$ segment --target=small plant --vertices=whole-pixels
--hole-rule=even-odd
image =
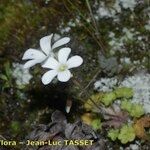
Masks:
[[[93,129],[96,130],[101,129],[102,128],[102,124],[100,119],[97,118],[93,120],[91,126],[92,124]]]
[[[115,93],[117,98],[131,98],[133,96],[133,92],[132,88],[122,87],[123,88],[118,88],[114,91]]]
[[[133,117],[139,118],[140,117],[144,114],[144,110],[142,105],[140,104],[133,104],[129,101],[127,100],[125,100],[121,102],[121,108],[125,110]]]
[[[73,56],[70,58],[68,58],[71,52],[71,48],[67,47],[61,47],[66,44],[70,41],[70,38],[69,37],[65,37],[60,39],[56,41],[53,41],[53,34],[50,34],[52,35],[46,36],[40,39],[40,44],[41,50],[29,48],[24,54],[22,59],[28,61],[24,64],[24,68],[27,69],[37,64],[41,64],[42,68],[46,68],[51,69],[45,73],[42,77],[42,82],[45,86],[46,85],[52,82],[53,79],[57,76],[58,81],[62,82],[66,82],[73,76],[71,72],[70,73],[70,69],[78,67],[83,63],[83,58],[77,55]],[[70,111],[71,106],[68,106],[66,103],[66,112],[69,113]]]
[[[113,141],[117,140],[117,139],[121,141],[122,144],[125,144],[134,140],[135,138],[135,132],[134,128],[130,125],[124,125],[120,130],[118,129],[112,129],[108,131],[108,137]]]
[[[118,137],[119,133],[119,129],[112,129],[108,131],[108,137],[111,138],[112,141],[115,141]]]
[[[0,79],[2,79],[4,83],[2,88],[5,89],[6,88],[10,88],[12,85],[12,72],[11,67],[9,62],[6,62],[4,65],[4,73],[2,74],[0,74]]]
[[[47,72],[42,76],[42,81],[44,85],[48,84],[53,80],[56,75],[58,79],[58,80],[62,82],[67,82],[72,76],[70,69],[80,66],[83,62],[83,59],[79,56],[74,56],[68,59],[69,56],[71,52],[71,49],[67,47],[59,49],[59,51],[58,52],[54,51],[61,46],[67,44],[70,40],[70,38],[66,37],[60,39],[52,44],[53,33],[52,35],[46,36],[40,39],[40,46],[42,51],[35,49],[28,49],[23,56],[22,60],[29,60],[25,63],[24,68],[29,68],[35,65],[36,64],[41,63],[43,68],[46,68],[51,69],[51,70]]]
[[[101,118],[99,118],[95,115],[90,113],[86,113],[84,114],[83,114],[81,118],[83,122],[87,124],[92,126],[94,130],[100,130],[102,127],[102,123],[100,119]]]
[[[136,134],[137,130],[139,127],[139,125],[134,125],[134,119],[137,118],[141,117],[145,113],[142,105],[137,103],[133,103],[132,104],[131,99],[133,96],[133,91],[131,88],[124,87],[120,88],[117,88],[114,90],[110,92],[100,92],[93,95],[87,100],[84,106],[87,111],[92,111],[91,116],[93,112],[93,114],[98,114],[100,113],[104,120],[100,125],[96,123],[94,127],[92,123],[94,119],[90,121],[94,129],[98,129],[98,126],[102,128],[106,126],[109,130],[108,133],[108,137],[113,141],[119,140],[122,144],[125,144],[134,140],[136,136],[140,137],[139,136],[140,133]],[[120,104],[116,104],[116,100],[120,100]],[[100,116],[97,115],[97,119],[102,119],[98,117]],[[144,131],[142,130],[140,126],[140,130]]]
[[[116,100],[119,99],[123,100],[123,99],[127,98],[131,98],[133,95],[133,90],[131,88],[124,87],[120,88],[116,88],[114,91],[105,93],[100,93],[102,92],[92,95],[91,97],[87,102],[86,104],[85,102],[85,108],[88,108],[89,107],[90,109],[93,104],[90,103],[92,103],[91,100],[93,100],[96,104],[100,104],[101,103],[108,107],[109,106]]]
[[[122,101],[121,106],[121,108],[129,112],[130,111],[132,107],[132,103],[125,99],[126,100]]]
[[[135,138],[135,132],[134,128],[130,125],[124,125],[120,130],[120,132],[118,136],[118,138],[121,142],[121,143],[125,144],[134,140]]]
[[[102,103],[106,106],[110,106],[108,105],[112,104],[113,101],[117,98],[115,92],[110,92],[106,94],[102,97]]]
[[[101,101],[102,101],[102,103],[106,106],[108,106],[113,103],[116,99],[123,98],[131,98],[133,95],[133,90],[131,88],[121,87],[123,88],[118,88],[112,92],[109,92],[105,94],[104,95]]]

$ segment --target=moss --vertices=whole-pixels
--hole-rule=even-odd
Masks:
[[[102,101],[106,107],[107,106],[108,106],[117,98],[115,93],[114,92],[111,92],[107,93],[103,96]]]
[[[29,42],[30,40],[30,46],[32,46],[31,42],[35,43],[35,39],[38,35],[39,38],[45,32],[47,32],[50,22],[52,22],[53,17],[49,17],[49,16],[53,16],[57,14],[56,10],[54,15],[54,13],[53,8],[49,7],[50,8],[43,7],[39,9],[37,5],[33,3],[29,3],[25,1],[20,1],[16,3],[11,3],[11,5],[2,5],[0,9],[1,11],[1,16],[0,14],[1,19],[0,28],[0,40],[1,46],[0,44],[1,53],[6,53],[11,54],[12,50],[14,52],[15,50],[16,54],[19,54],[19,51],[23,50],[23,48],[28,46],[27,40]],[[10,51],[6,51],[6,49],[10,49]]]
[[[122,87],[123,88],[118,88],[114,91],[116,95],[117,98],[131,98],[133,95],[133,89],[132,88]]]
[[[101,99],[102,99],[104,94],[102,93],[98,93],[93,95],[85,102],[84,107],[87,111],[94,111],[92,112],[96,111],[96,106],[97,106],[101,103]]]
[[[20,133],[21,129],[21,127],[20,122],[16,121],[12,121],[10,126],[12,133],[14,136],[19,133]]]

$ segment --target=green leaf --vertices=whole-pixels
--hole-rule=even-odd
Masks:
[[[129,113],[132,108],[132,103],[127,100],[125,100],[121,102],[121,107],[122,109],[128,111]]]
[[[133,104],[132,108],[129,113],[131,113],[129,114],[133,117],[137,117],[137,118],[141,117],[144,113],[144,109],[142,105],[140,104]]]
[[[119,133],[119,129],[112,129],[108,131],[108,137],[113,141],[115,141],[118,137]]]
[[[134,140],[135,138],[135,132],[134,128],[130,125],[124,125],[120,130],[120,132],[118,138],[121,142],[123,144],[125,144]]]
[[[11,63],[7,62],[4,64],[5,72],[7,77],[10,77],[12,72],[11,69],[10,64]]]
[[[16,133],[20,132],[21,128],[20,127],[20,123],[17,121],[12,121],[11,124],[11,129],[13,133],[18,134]]]
[[[93,123],[91,124],[94,130],[102,129],[100,128],[102,127],[101,120],[99,119],[95,119],[91,122]]]
[[[6,75],[2,74],[1,73],[0,77],[2,80],[7,81],[8,81],[8,79]]]
[[[96,110],[95,107],[96,107],[95,104],[98,105],[99,105],[103,96],[103,93],[96,93],[98,94],[94,94],[85,102],[84,107],[87,111],[95,111]]]
[[[129,98],[133,97],[133,92],[132,88],[123,87],[121,88],[117,88],[115,91],[117,99],[118,98]]]
[[[109,106],[116,98],[116,96],[114,92],[108,92],[110,93],[106,93],[102,98],[102,102],[103,102],[105,106]]]
[[[133,117],[137,117],[137,118],[141,117],[144,113],[144,109],[142,105],[140,104],[133,104],[127,100],[125,100],[121,102],[121,108],[125,110]]]

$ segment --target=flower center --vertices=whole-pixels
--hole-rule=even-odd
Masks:
[[[66,70],[68,68],[66,64],[61,64],[58,69],[58,71],[62,72]]]

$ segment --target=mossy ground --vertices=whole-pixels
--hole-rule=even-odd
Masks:
[[[104,53],[106,57],[111,57],[110,48],[107,41],[108,37],[107,33],[110,31],[114,31],[118,37],[122,34],[122,27],[125,26],[130,28],[134,28],[140,32],[140,35],[148,36],[148,32],[143,27],[147,19],[147,15],[143,16],[143,11],[147,6],[146,2],[141,6],[137,7],[133,15],[135,15],[133,21],[128,18],[129,13],[125,11],[122,15],[120,23],[118,26],[119,30],[115,29],[116,24],[113,24],[111,19],[103,19],[98,22],[97,27],[99,30],[97,35],[96,29],[92,21],[88,23],[85,18],[90,18],[90,14],[85,2],[80,0],[73,2],[69,0],[65,1],[57,0],[46,3],[45,0],[39,0],[35,1],[31,0],[1,0],[0,9],[0,74],[6,74],[5,69],[5,64],[9,62],[10,66],[9,70],[13,69],[11,63],[16,62],[23,63],[21,59],[25,50],[32,47],[37,49],[39,46],[39,39],[44,36],[51,33],[56,33],[64,36],[66,35],[71,37],[71,47],[73,50],[73,54],[78,54],[82,56],[84,60],[84,63],[81,68],[74,72],[75,79],[66,84],[49,85],[45,87],[40,80],[40,75],[41,71],[39,66],[31,70],[34,77],[29,85],[22,89],[19,89],[15,83],[14,79],[10,77],[8,85],[5,89],[4,86],[5,82],[1,79],[0,84],[1,91],[0,100],[0,133],[7,139],[24,139],[31,130],[33,125],[41,123],[48,123],[51,114],[55,109],[59,109],[65,112],[65,102],[68,97],[76,101],[69,116],[70,118],[76,113],[79,108],[80,100],[84,99],[94,92],[91,84],[86,88],[89,82],[99,76],[103,77],[107,76],[107,73],[100,69],[98,55],[100,51]],[[149,49],[148,44],[144,38],[143,43],[145,42],[145,49],[136,41],[130,41],[126,43],[127,53],[116,52],[114,56],[118,59],[122,57],[130,57],[132,61],[136,60],[140,61],[140,65],[147,69],[149,68]],[[77,25],[71,28],[70,32],[62,34],[59,27],[63,23],[62,28],[67,27],[70,20],[72,20]],[[130,73],[130,66],[125,66],[120,73],[115,72],[115,75],[119,76],[125,76]],[[80,22],[76,21],[76,17],[79,17]],[[90,1],[92,7],[95,2]],[[95,76],[99,70],[102,71],[96,76]],[[93,11],[95,11],[96,7],[93,7]],[[143,62],[144,57],[146,60]]]

